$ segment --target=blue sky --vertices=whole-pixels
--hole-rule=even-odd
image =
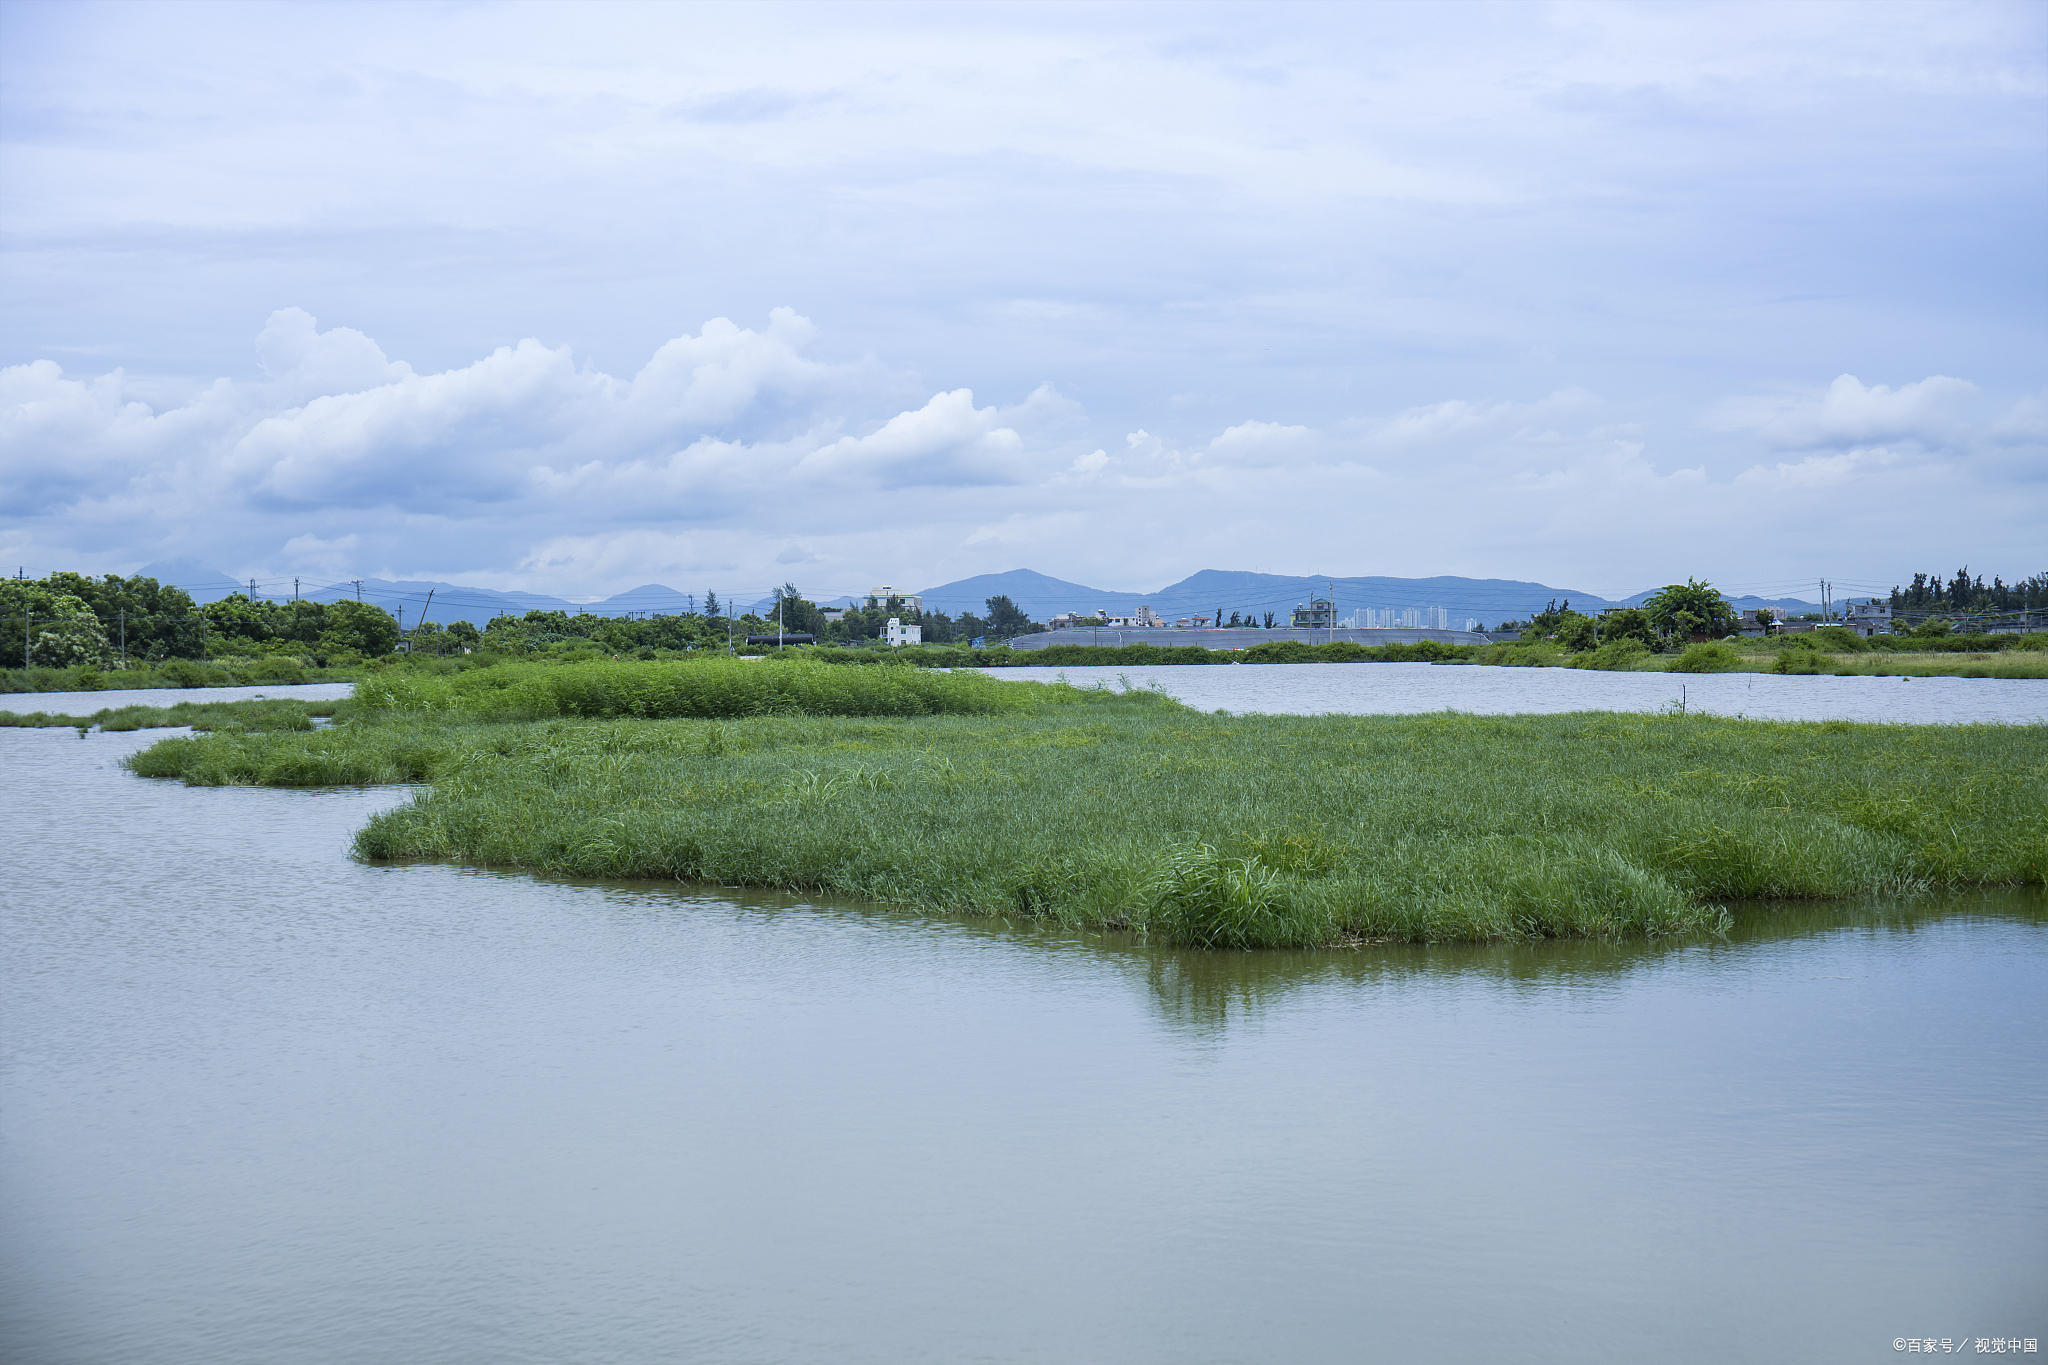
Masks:
[[[1882,587],[1919,568],[2023,575],[2048,568],[2047,7],[2016,4],[1470,4],[1311,6],[31,5],[0,9],[0,561],[104,571],[190,556],[242,577],[425,577],[593,596],[648,581],[757,589],[790,578],[818,596],[1025,566],[1110,589],[1148,589],[1198,570],[1526,577],[1615,596],[1689,574],[1769,594],[1819,578]]]

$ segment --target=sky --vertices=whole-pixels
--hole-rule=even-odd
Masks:
[[[242,579],[427,578],[591,598],[650,582],[744,599],[786,581],[815,598],[1023,567],[1106,589],[1149,590],[1206,567],[1297,574],[1506,577],[1615,597],[1692,576],[1737,592],[1880,591],[1920,570],[2020,577],[2048,569],[2048,15],[2042,4],[1491,4],[1206,5],[0,4],[0,565],[104,573],[190,558]]]

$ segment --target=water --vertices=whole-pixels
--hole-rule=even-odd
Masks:
[[[169,707],[181,702],[203,703],[288,698],[307,700],[335,700],[353,695],[353,682],[243,687],[205,687],[185,689],[141,689],[28,693],[0,693],[0,709],[22,714],[41,712],[58,715],[89,716],[103,710],[135,705]]]
[[[1485,714],[1562,712],[1580,710],[1663,711],[1679,704],[1692,711],[1780,720],[2048,723],[2048,680],[1841,677],[1752,674],[1689,675],[1415,664],[1302,664],[1252,666],[1186,665],[1092,668],[1010,668],[983,670],[999,677],[1045,681],[1064,676],[1078,686],[1158,686],[1198,709],[1274,713],[1412,713],[1454,709]],[[353,684],[334,683],[258,688],[211,688],[145,691],[0,694],[0,709],[82,715],[121,705],[248,699],[261,696],[331,699],[350,695]]]
[[[1682,705],[1689,711],[1777,720],[1942,723],[1984,722],[2033,723],[2048,721],[2048,680],[1808,676],[1764,674],[1680,674],[1416,664],[1340,664],[990,668],[993,676],[1048,681],[1063,676],[1078,686],[1157,686],[1198,709],[1270,713],[1415,713],[1453,709],[1485,714],[1540,713],[1597,710],[1656,712]]]
[[[2048,909],[2035,893],[1751,913],[1727,941],[1205,956],[980,922],[656,884],[576,884],[439,865],[364,867],[345,856],[350,832],[400,792],[193,789],[132,778],[115,760],[159,735],[0,731],[9,841],[0,1230],[0,1359],[44,1365],[471,1365],[475,1362],[1863,1361],[1894,1358],[1894,1338],[2048,1335]]]

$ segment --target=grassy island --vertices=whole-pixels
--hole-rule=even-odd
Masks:
[[[1799,724],[1673,715],[1224,716],[1198,713],[1155,693],[1091,690],[906,668],[858,669],[776,660],[492,669],[455,678],[367,683],[331,729],[237,729],[165,740],[130,759],[135,772],[201,784],[429,784],[358,834],[360,857],[457,859],[585,878],[660,878],[826,891],[895,904],[1133,930],[1168,941],[1227,947],[1681,933],[1717,928],[1731,899],[1837,897],[1947,885],[2042,882],[2048,874],[2048,727]]]

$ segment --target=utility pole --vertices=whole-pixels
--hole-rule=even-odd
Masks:
[[[728,623],[728,649],[729,655],[735,655],[736,653],[733,642],[732,618],[729,608],[725,611],[725,618]]]
[[[424,626],[435,589],[430,590],[415,628],[415,634]]]
[[[120,608],[120,626],[119,645],[122,662],[122,668],[126,670],[127,664],[125,642],[125,605]]]
[[[256,582],[252,577],[248,582],[248,595],[252,605],[255,601],[257,595],[256,590]]]
[[[294,580],[294,602],[300,600],[300,582],[299,578],[295,576]]]
[[[361,580],[352,580],[356,594],[356,599],[360,604],[361,598]]]

